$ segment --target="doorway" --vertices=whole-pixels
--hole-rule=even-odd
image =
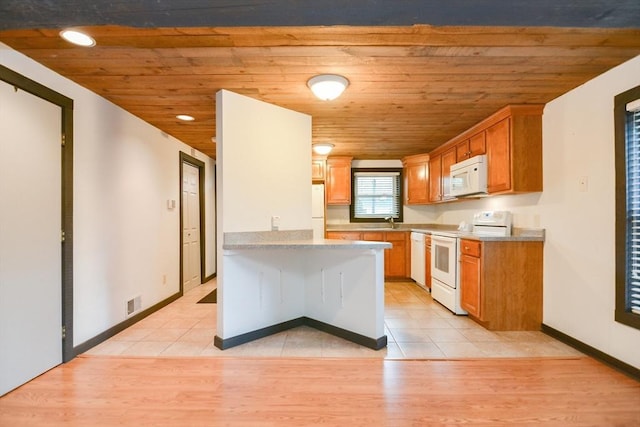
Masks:
[[[0,345],[0,396],[8,392],[63,362],[73,358],[72,316],[72,136],[73,101],[0,65],[0,197],[4,206],[0,212]]]
[[[204,203],[204,185],[205,163],[181,151],[180,156],[180,276],[181,280],[180,291],[182,295],[202,283],[202,279],[205,275],[205,231],[204,220],[205,216]]]

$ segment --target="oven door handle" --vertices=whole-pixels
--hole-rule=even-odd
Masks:
[[[450,244],[455,244],[455,238],[432,235],[432,245],[434,241],[442,243],[452,245]]]

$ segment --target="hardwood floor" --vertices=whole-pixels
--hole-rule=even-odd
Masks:
[[[57,426],[61,425],[92,426],[132,425],[139,426],[302,426],[311,425],[334,426],[401,426],[466,425],[640,426],[640,384],[588,357],[560,359],[406,360],[292,358],[150,358],[81,356],[44,374],[0,399],[0,426]]]

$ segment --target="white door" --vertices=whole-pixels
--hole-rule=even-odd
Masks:
[[[62,347],[61,328],[62,324],[61,229],[61,108],[49,102],[0,81],[0,396],[10,391],[62,362]]]
[[[183,220],[183,292],[187,292],[196,286],[201,284],[200,269],[200,220],[199,169],[189,164],[183,163],[183,182],[182,198]]]

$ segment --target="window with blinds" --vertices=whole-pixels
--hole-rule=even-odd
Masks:
[[[392,216],[396,222],[402,222],[402,188],[401,169],[386,169],[382,170],[362,169],[352,169],[352,192],[351,217],[351,222],[381,222]]]
[[[640,329],[640,86],[617,96],[615,100],[616,142],[616,249],[616,320],[620,322]]]

